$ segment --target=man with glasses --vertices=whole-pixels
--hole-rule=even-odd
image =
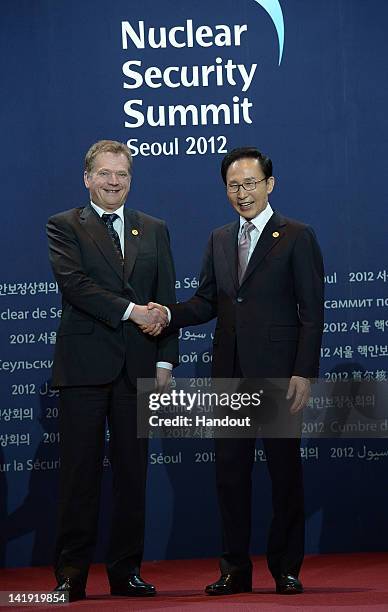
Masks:
[[[212,232],[206,249],[198,291],[186,302],[168,305],[171,330],[189,325],[201,324],[217,316],[213,347],[212,373],[215,378],[274,379],[287,379],[290,412],[296,416],[309,399],[310,379],[318,375],[320,349],[323,326],[323,264],[320,250],[313,230],[305,224],[284,217],[271,208],[267,198],[274,188],[271,160],[256,149],[245,147],[232,150],[222,161],[221,172],[229,201],[239,216],[238,220]],[[215,439],[217,489],[222,521],[224,551],[220,560],[221,577],[205,589],[209,595],[223,595],[252,591],[252,566],[249,554],[251,518],[251,476],[254,460],[255,439]],[[304,554],[304,508],[302,471],[299,438],[263,438],[272,486],[273,516],[268,540],[267,562],[275,581],[277,594],[299,594],[304,590],[298,577]],[[148,326],[145,331],[159,334],[159,329]],[[161,305],[149,304],[150,309]]]
[[[143,581],[140,575],[144,536],[144,510],[147,461],[147,440],[137,438],[136,387],[137,378],[155,378],[162,387],[170,380],[172,366],[178,362],[177,335],[161,339],[147,337],[138,328],[139,323],[152,323],[161,328],[167,317],[158,311],[149,312],[145,304],[151,300],[175,301],[175,276],[167,229],[164,222],[125,206],[132,179],[132,157],[126,144],[104,139],[94,144],[86,154],[84,180],[91,200],[87,205],[57,214],[50,218],[47,226],[51,264],[62,295],[62,318],[58,331],[51,385],[60,389],[60,425],[61,463],[59,505],[59,521],[55,554],[56,591],[69,591],[70,601],[85,598],[85,588],[96,539],[104,449],[106,420],[109,426],[109,447],[113,478],[113,501],[111,535],[107,555],[107,569],[112,595],[147,596],[155,594],[155,587]]]

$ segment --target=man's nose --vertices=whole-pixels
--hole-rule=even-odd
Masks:
[[[112,184],[117,185],[119,182],[117,174],[115,172],[111,172],[109,176],[109,183]]]
[[[237,193],[237,197],[240,201],[241,200],[246,198],[248,194],[247,192],[241,184]]]

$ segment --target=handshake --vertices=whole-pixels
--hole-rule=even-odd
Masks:
[[[136,323],[143,332],[152,336],[158,336],[162,331],[169,324],[169,320],[166,308],[158,303],[150,302],[146,305],[135,305],[129,317],[134,323]]]

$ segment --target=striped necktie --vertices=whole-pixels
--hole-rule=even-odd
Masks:
[[[114,221],[120,217],[115,213],[109,214],[105,213],[102,215],[102,219],[106,225],[110,236],[115,246],[117,253],[123,262],[123,255],[120,241],[119,236],[113,225]]]

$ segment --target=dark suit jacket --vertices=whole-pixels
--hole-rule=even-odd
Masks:
[[[245,377],[272,377],[287,378],[293,375],[315,378],[318,374],[320,349],[323,326],[323,266],[321,253],[313,231],[309,226],[282,216],[275,212],[266,225],[251,257],[242,284],[238,285],[237,268],[237,240],[239,221],[214,230],[210,237],[206,251],[200,278],[200,285],[195,295],[186,302],[169,306],[172,314],[171,325],[176,328],[203,323],[217,316],[213,348],[212,376],[228,378],[233,376],[235,350],[237,349],[241,370]]]
[[[47,226],[51,264],[62,295],[62,318],[57,334],[52,383],[55,387],[105,384],[115,379],[125,364],[131,381],[135,383],[137,377],[154,377],[156,361],[168,361],[176,365],[178,358],[178,344],[176,335],[159,339],[143,334],[134,323],[120,321],[130,301],[140,304],[147,304],[150,300],[165,303],[175,299],[175,273],[170,249],[168,232],[164,222],[138,211],[125,208],[125,262],[122,264],[104,223],[90,205],[53,215],[49,220]]]

